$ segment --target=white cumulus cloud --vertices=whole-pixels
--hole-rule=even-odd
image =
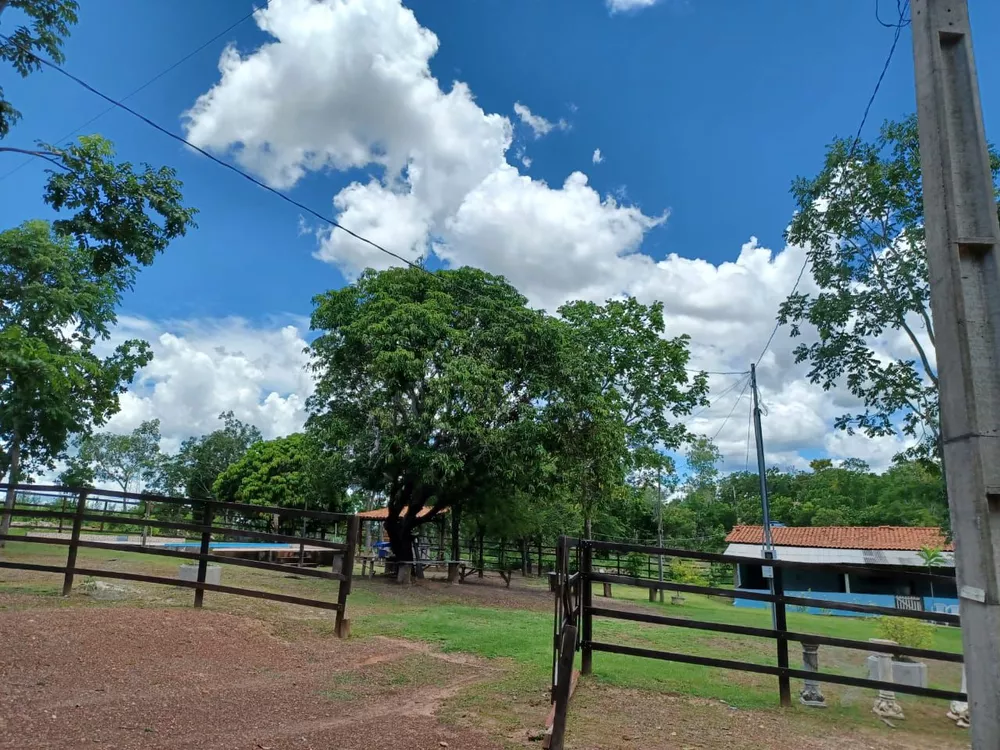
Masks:
[[[521,148],[512,148],[514,127],[506,116],[485,111],[461,80],[444,85],[430,71],[440,41],[398,0],[274,0],[254,18],[270,39],[254,50],[227,49],[220,59],[218,82],[197,99],[184,118],[189,139],[200,146],[226,153],[273,185],[289,189],[308,173],[365,169],[371,177],[342,188],[330,199],[342,224],[412,261],[432,251],[449,265],[473,265],[507,276],[534,304],[551,310],[570,298],[599,300],[631,293],[644,302],[664,301],[669,333],[691,335],[692,366],[721,371],[743,371],[756,360],[773,327],[777,307],[792,288],[805,256],[801,247],[763,248],[753,238],[735,252],[735,260],[718,264],[673,253],[659,260],[642,251],[645,237],[668,219],[667,206],[645,210],[628,202],[624,188],[603,198],[583,172],[573,171],[550,184],[519,172],[531,163]],[[809,451],[866,453],[882,464],[898,446],[833,434],[832,418],[855,406],[841,391],[828,393],[807,383],[805,367],[794,362],[794,342],[781,330],[758,367],[762,396],[770,411],[764,425],[769,461],[802,466]],[[207,413],[202,389],[186,390],[178,374],[149,375],[133,411],[171,408],[175,402],[208,419],[234,400],[266,423],[272,435],[301,422],[306,381],[287,391],[270,388],[249,357],[230,359],[204,347],[215,338],[198,325],[157,344],[167,360],[191,371],[194,383],[215,383],[222,372],[247,384],[244,392],[231,383],[215,392],[222,401]],[[717,438],[729,468],[743,468],[746,452],[747,396],[738,405],[736,387],[691,421],[691,428]],[[338,230],[319,232],[317,256],[352,276],[368,266],[383,267],[398,262]],[[538,136],[569,125],[550,121],[518,102],[514,110],[521,123]],[[612,12],[651,6],[654,0],[608,0]],[[713,393],[720,394],[740,376],[712,376]],[[887,336],[880,344],[889,354],[906,343]],[[808,273],[799,289],[809,292]],[[260,337],[290,335],[275,330]],[[590,161],[604,160],[598,148]]]
[[[305,401],[313,390],[304,335],[306,322],[296,319],[276,324],[256,325],[239,318],[208,320],[156,322],[136,317],[121,317],[113,339],[144,338],[150,342],[155,357],[138,375],[132,387],[121,397],[121,410],[110,421],[106,429],[115,432],[129,432],[145,420],[160,419],[164,450],[174,451],[187,436],[204,434],[220,427],[218,415],[230,409],[239,419],[257,426],[266,438],[282,436],[301,429],[305,419]]]
[[[541,116],[533,113],[526,105],[516,102],[513,108],[515,113],[519,118],[523,124],[527,125],[533,132],[536,139],[548,134],[554,129],[565,130],[569,129],[569,124],[564,118],[556,122],[552,122]]]
[[[599,148],[595,149],[592,155],[592,164],[600,164],[605,160]]]

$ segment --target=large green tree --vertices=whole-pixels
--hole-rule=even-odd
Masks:
[[[810,364],[809,378],[827,389],[845,387],[860,403],[860,407],[837,418],[836,426],[849,432],[858,430],[871,437],[901,434],[919,440],[924,455],[937,454],[938,418],[937,372],[934,362],[935,333],[929,307],[929,289],[923,223],[923,201],[916,118],[912,116],[898,122],[886,122],[874,142],[854,144],[854,139],[836,139],[828,148],[823,168],[814,179],[798,178],[791,187],[798,209],[787,231],[788,242],[805,247],[816,293],[792,293],[780,308],[779,321],[790,325],[791,335],[810,338],[795,348],[796,361]],[[889,356],[887,343],[894,338],[904,340],[910,353]],[[994,180],[1000,170],[1000,160],[991,148]]]
[[[472,268],[429,272],[414,268],[395,268],[380,272],[368,270],[354,284],[316,297],[311,326],[320,333],[311,346],[317,388],[309,403],[311,413],[307,428],[327,450],[344,455],[354,482],[363,490],[386,497],[389,516],[385,525],[395,557],[401,560],[411,560],[413,530],[450,507],[459,513],[468,497],[494,495],[498,485],[510,489],[529,485],[545,455],[537,413],[555,363],[555,322],[527,307],[525,298],[501,278]],[[431,509],[424,518],[416,517],[424,507]]]
[[[52,466],[54,459],[64,451],[71,435],[90,432],[119,410],[118,396],[151,356],[147,342],[133,339],[118,345],[109,356],[99,356],[98,344],[109,337],[109,327],[114,323],[119,291],[104,275],[94,274],[91,254],[55,232],[47,222],[33,221],[0,234],[0,440],[3,446],[3,467],[10,485],[6,499],[8,509],[14,506],[14,485],[21,479],[23,468],[36,469]],[[0,532],[5,533],[11,517],[6,515],[0,524]]]

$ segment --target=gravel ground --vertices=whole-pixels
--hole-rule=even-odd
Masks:
[[[94,747],[110,750],[169,748],[229,749],[398,750],[439,750],[444,747],[472,750],[498,750],[502,747],[478,732],[443,726],[434,718],[439,703],[485,675],[478,665],[387,640],[347,641],[324,637],[289,642],[273,636],[264,622],[224,614],[184,609],[74,608],[0,611],[4,647],[0,651],[0,748],[41,750]],[[369,666],[408,658],[415,651],[446,663],[433,685],[411,687],[389,683],[359,700],[329,690],[332,681],[358,686]]]

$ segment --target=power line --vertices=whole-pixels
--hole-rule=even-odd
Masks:
[[[745,382],[743,387],[731,410],[715,434],[711,439],[714,442],[732,416],[740,402],[745,394],[750,382],[750,378],[748,377]]]
[[[848,164],[853,157],[859,143],[862,132],[889,67],[898,43],[902,30],[909,22],[903,23],[906,10],[909,6],[909,0],[896,1],[899,14],[899,20],[897,24],[886,24],[879,20],[882,25],[895,29],[893,40],[882,69],[864,110],[863,115],[844,163]],[[781,324],[777,321],[764,347],[754,364],[759,365],[770,346]],[[808,252],[797,277],[796,281],[786,298],[794,295],[808,265]],[[876,16],[878,19],[878,4],[876,0]]]
[[[125,111],[166,136],[187,146],[222,167],[231,171],[252,183],[323,222],[346,233],[352,237],[401,262],[412,268],[421,270],[436,278],[434,274],[422,266],[415,263],[342,225],[333,219],[324,215],[295,199],[257,179],[248,173],[214,155],[164,127],[120,101],[114,99],[53,62],[37,55],[22,45],[18,45],[10,37],[0,34],[0,38],[16,46],[41,64],[54,70],[112,105]]]
[[[686,372],[710,375],[722,376],[741,375],[748,374],[749,370],[743,371],[714,371],[692,368],[683,368]]]
[[[729,393],[739,387],[743,381],[742,377],[733,383],[727,388],[716,396],[716,400],[721,399]],[[714,404],[710,403],[693,414],[686,421],[689,423],[711,408]],[[748,373],[735,373],[733,374],[747,375],[747,381],[749,381]]]
[[[751,439],[753,408],[751,403],[751,405],[748,416],[748,423],[747,434],[746,449],[745,472],[749,472],[749,462]]]
[[[172,64],[123,97],[121,101],[125,102],[168,74],[240,25],[254,16],[260,9],[255,7],[254,9]],[[62,142],[84,129],[115,109],[116,105],[111,105],[73,130],[57,139],[56,143]],[[33,161],[30,157],[17,166],[0,176],[0,183]],[[269,7],[270,0],[263,0],[265,9]]]

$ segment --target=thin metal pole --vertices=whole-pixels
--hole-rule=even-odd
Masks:
[[[763,557],[766,562],[776,558],[772,539],[761,421],[755,364],[751,364],[750,373],[753,404],[753,419],[755,435],[763,520]],[[784,601],[771,603],[773,629],[782,633],[787,630]],[[769,566],[767,574],[771,595],[784,596],[784,590],[780,570]],[[779,690],[781,706],[790,706],[790,685],[787,673],[779,676]],[[778,639],[777,646],[778,666],[783,669],[788,669],[788,651],[787,640]]]
[[[753,420],[754,424],[758,469],[763,518],[763,536],[765,553],[773,551],[766,473],[760,415],[759,401],[756,376],[755,364],[751,364],[750,369],[751,386],[753,402]],[[771,558],[770,554],[764,556]]]

